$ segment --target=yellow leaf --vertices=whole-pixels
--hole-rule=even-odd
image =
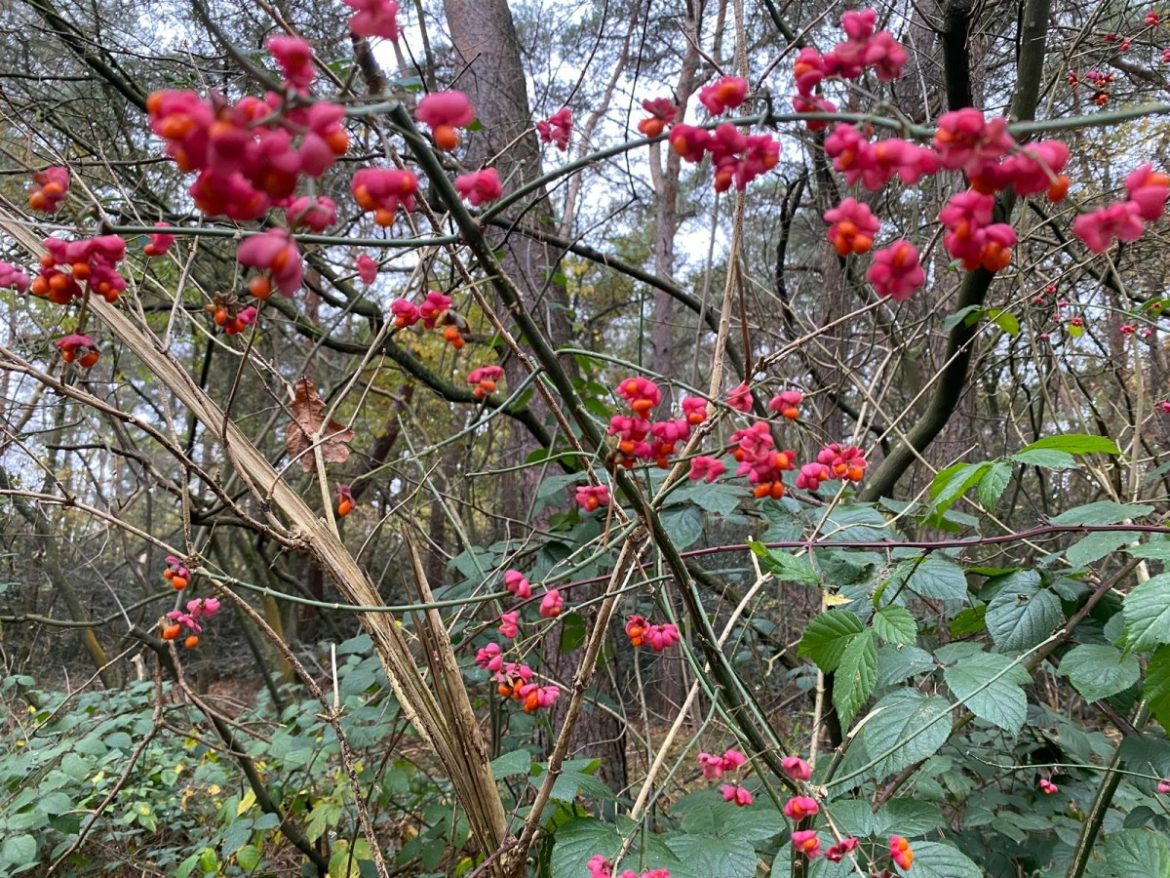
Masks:
[[[824,606],[829,607],[841,606],[847,604],[852,603],[852,599],[847,598],[839,594],[825,594],[823,600]]]
[[[256,801],[256,796],[254,791],[249,789],[240,801],[236,808],[237,816],[241,816],[253,807]]]
[[[207,789],[207,793],[212,796],[218,795],[221,791],[221,787],[217,784],[211,784]]]

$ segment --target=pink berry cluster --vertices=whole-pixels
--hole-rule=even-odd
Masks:
[[[143,251],[144,255],[152,258],[161,256],[166,254],[174,244],[175,235],[160,231],[149,235],[149,241],[144,247]],[[163,229],[169,226],[165,223],[157,223],[156,228]]]
[[[22,294],[28,291],[31,281],[27,274],[17,266],[7,262],[0,261],[0,288],[12,288]]]
[[[547,119],[537,122],[535,126],[541,143],[546,144],[552,143],[559,150],[563,152],[567,150],[571,138],[573,123],[571,111],[568,107],[563,107]]]
[[[818,490],[821,483],[838,479],[854,482],[859,482],[863,478],[867,463],[862,450],[853,446],[844,446],[838,443],[833,443],[822,448],[814,462],[802,466],[795,482],[797,488],[814,492]]]
[[[682,401],[682,416],[653,423],[649,418],[662,399],[661,389],[647,378],[631,377],[619,382],[615,392],[627,402],[632,414],[613,415],[607,432],[618,440],[614,458],[617,464],[627,468],[633,467],[638,461],[655,461],[659,467],[667,467],[678,443],[684,442],[690,437],[691,429],[706,420],[706,401],[697,397],[684,397]]]
[[[93,338],[84,334],[73,333],[56,340],[54,344],[61,351],[63,360],[67,363],[77,362],[82,368],[90,368],[99,360],[100,353]]]
[[[672,126],[669,138],[672,149],[687,162],[695,163],[702,160],[705,155],[710,154],[714,170],[714,187],[717,192],[728,191],[733,184],[741,192],[752,180],[775,167],[779,160],[780,144],[769,135],[744,135],[733,123],[721,123],[713,132],[700,127],[678,124]]]
[[[31,209],[47,213],[55,213],[66,196],[70,185],[70,171],[64,166],[52,166],[33,174],[34,185],[30,190],[28,204]]]
[[[342,123],[346,111],[343,106],[322,101],[306,102],[303,94],[315,76],[310,46],[295,38],[273,37],[268,46],[285,75],[286,94],[270,92],[262,99],[247,95],[233,105],[218,95],[206,101],[192,91],[163,91],[152,94],[147,102],[152,130],[167,142],[166,150],[182,170],[198,174],[189,191],[198,208],[209,216],[224,216],[239,221],[261,219],[272,208],[289,208],[301,177],[318,178],[323,175],[348,148],[349,137]]]
[[[817,92],[824,79],[835,78],[850,80],[859,79],[868,68],[873,70],[879,82],[889,82],[898,78],[909,56],[888,31],[875,31],[876,12],[872,10],[850,10],[843,14],[841,25],[847,38],[828,53],[823,55],[813,47],[806,47],[798,53],[794,69],[797,91],[792,103],[797,112],[836,112],[836,106]],[[824,129],[827,123],[814,120],[807,123],[809,129],[815,131]]]
[[[466,379],[467,383],[474,386],[473,393],[477,399],[485,399],[496,391],[498,381],[504,376],[504,370],[498,365],[489,365],[474,369],[468,374]]]
[[[698,763],[704,777],[709,780],[719,779],[726,773],[737,772],[746,762],[746,756],[736,749],[728,749],[721,755],[699,752]],[[751,805],[754,799],[750,791],[737,782],[721,784],[719,790],[725,802],[732,803],[737,807],[746,807]]]
[[[351,192],[362,211],[373,212],[375,223],[384,228],[392,225],[399,210],[403,209],[410,213],[415,209],[419,183],[417,176],[410,170],[403,169],[363,168],[354,173],[351,179]]]
[[[397,328],[407,328],[421,322],[424,328],[430,330],[441,326],[444,339],[457,350],[462,349],[466,342],[466,328],[451,309],[452,299],[444,294],[433,290],[428,292],[424,300],[420,305],[416,305],[405,299],[396,299],[391,305],[391,315]]]
[[[126,280],[118,273],[117,264],[125,257],[125,241],[117,235],[109,235],[69,242],[58,238],[48,237],[42,242],[46,252],[40,258],[41,270],[30,286],[31,294],[65,306],[88,293],[99,295],[108,302],[115,302],[126,287]]]
[[[1079,216],[1073,222],[1073,232],[1093,253],[1106,252],[1115,239],[1125,242],[1136,240],[1144,233],[1146,224],[1160,219],[1164,214],[1166,202],[1170,196],[1170,178],[1167,174],[1155,172],[1150,164],[1145,164],[1128,175],[1125,182],[1128,198]]]
[[[477,666],[494,674],[498,692],[501,697],[520,702],[525,712],[530,713],[551,707],[556,701],[560,691],[554,686],[540,686],[532,681],[534,675],[532,670],[528,665],[518,662],[504,662],[500,644],[493,642],[478,650],[475,660]]]
[[[274,285],[283,296],[290,296],[301,287],[303,279],[302,259],[295,241],[287,230],[277,228],[246,238],[237,248],[237,261],[243,266],[255,269],[261,273],[248,284],[251,294],[261,300],[267,300]]]
[[[454,182],[455,187],[461,198],[469,202],[473,206],[478,206],[497,199],[502,195],[503,190],[496,168],[486,168],[481,170],[458,176]]]
[[[591,513],[599,509],[610,505],[611,499],[609,488],[605,485],[583,485],[575,487],[575,502],[585,513]]]
[[[670,878],[670,872],[666,869],[654,869],[645,871],[639,874],[632,870],[623,870],[618,876],[614,876],[612,870],[613,866],[610,860],[599,854],[594,856],[587,862],[586,866],[589,871],[587,878]]]
[[[393,0],[344,0],[345,5],[354,11],[349,22],[350,31],[358,36],[378,37],[393,41],[398,39],[400,32],[396,17],[400,6]]]
[[[644,644],[650,647],[654,652],[662,652],[681,641],[681,636],[677,626],[671,623],[653,624],[640,615],[631,615],[627,620],[624,630],[633,647],[638,648]]]

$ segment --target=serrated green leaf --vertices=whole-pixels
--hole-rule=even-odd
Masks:
[[[833,703],[843,728],[849,728],[859,708],[867,701],[873,690],[876,680],[876,650],[872,631],[866,631],[851,640],[842,653],[833,689]]]
[[[1146,651],[1160,644],[1170,643],[1170,573],[1163,573],[1149,579],[1135,588],[1125,597],[1123,605],[1123,616],[1125,623],[1123,634],[1127,648],[1136,651]]]
[[[1134,557],[1165,561],[1170,560],[1170,540],[1160,539],[1156,540],[1152,539],[1150,541],[1139,545],[1127,547],[1126,552]]]
[[[935,600],[963,600],[967,597],[968,586],[965,574],[959,566],[937,557],[931,557],[918,564],[907,580],[906,584],[908,589],[923,598]]]
[[[1011,336],[1019,335],[1020,325],[1018,318],[1011,312],[1001,309],[992,308],[986,310],[986,316],[999,326],[1004,332]]]
[[[1151,712],[1165,730],[1170,730],[1170,645],[1162,645],[1155,650],[1147,663],[1145,680],[1143,686],[1143,695],[1148,701]]]
[[[1068,677],[1071,684],[1088,702],[1096,701],[1116,694],[1134,685],[1140,676],[1140,668],[1136,657],[1131,654],[1123,654],[1121,650],[1111,645],[1082,644],[1071,649],[1060,661],[1059,673]]]
[[[964,637],[984,631],[986,627],[985,617],[987,606],[981,603],[973,607],[965,608],[955,615],[950,622],[949,630],[952,637]]]
[[[675,547],[681,550],[693,545],[699,539],[702,534],[704,524],[703,513],[695,506],[689,504],[681,508],[667,509],[661,516],[662,525]]]
[[[1064,434],[1058,436],[1046,437],[1029,444],[1020,451],[1025,452],[1038,449],[1059,451],[1075,455],[1094,453],[1103,453],[1117,455],[1122,453],[1113,440],[1103,436],[1087,434]]]
[[[878,760],[873,772],[879,778],[895,773],[936,753],[946,742],[950,735],[950,705],[946,700],[936,696],[926,696],[914,689],[900,689],[881,699],[874,707],[859,736],[868,761]]]
[[[767,549],[761,542],[749,541],[748,546],[761,560],[761,567],[773,575],[777,581],[789,581],[816,586],[820,586],[820,578],[813,569],[807,555],[798,557],[787,552]]]
[[[1152,513],[1155,507],[1147,504],[1124,504],[1111,501],[1098,501],[1071,508],[1051,519],[1051,524],[1062,525],[1108,525],[1121,523],[1129,519],[1141,518]]]
[[[532,756],[527,750],[520,749],[502,755],[491,762],[493,777],[498,781],[510,776],[530,774],[532,766]]]
[[[987,629],[999,652],[1014,652],[1030,649],[1045,640],[1060,623],[1062,618],[1060,599],[1048,589],[1041,589],[1037,581],[1016,576],[997,593],[988,604],[985,619]]]
[[[1027,712],[1027,701],[1022,686],[1031,680],[1023,667],[1006,656],[989,653],[979,653],[944,670],[944,679],[954,695],[980,719],[993,724],[1012,734],[1018,733],[1025,721]]]
[[[928,652],[915,646],[900,647],[891,645],[881,647],[877,652],[877,686],[889,686],[901,682],[909,677],[934,671],[937,664]]]
[[[958,463],[944,469],[937,474],[932,481],[930,488],[931,503],[928,512],[932,519],[937,519],[966,493],[969,489],[977,484],[991,467],[990,463]]]
[[[1065,556],[1072,567],[1085,567],[1116,551],[1136,538],[1138,534],[1134,532],[1112,531],[1104,531],[1089,534],[1076,542],[1066,550]]]
[[[1001,460],[991,464],[978,483],[976,491],[977,499],[980,505],[990,512],[996,505],[1005,488],[1010,482],[1012,471],[1012,467],[1009,462]]]
[[[236,853],[236,860],[238,865],[246,872],[250,872],[256,869],[260,862],[262,856],[260,850],[251,844],[247,844],[240,848]]]
[[[20,867],[35,863],[37,859],[37,843],[34,836],[27,834],[8,835],[0,846],[0,860],[10,866]]]
[[[811,658],[821,670],[827,673],[835,671],[845,650],[851,641],[863,632],[864,627],[856,615],[846,610],[831,610],[814,618],[806,628],[798,649],[798,655]]]
[[[1061,451],[1046,449],[1034,449],[1026,451],[1022,451],[1011,456],[1010,460],[1023,464],[1051,469],[1064,469],[1076,467],[1076,460],[1071,454]]]
[[[984,878],[984,872],[977,864],[953,846],[938,842],[920,842],[913,844],[914,858],[911,873],[914,878]]]
[[[1110,874],[1116,878],[1135,878],[1147,876],[1163,878],[1170,875],[1170,847],[1164,837],[1159,833],[1138,829],[1124,829],[1118,832],[1109,833],[1105,838],[1104,847],[1105,862]]]
[[[916,621],[912,613],[904,607],[893,605],[889,605],[878,610],[874,615],[872,622],[873,628],[878,637],[887,642],[899,645],[908,645],[916,642],[918,629]]]
[[[757,856],[751,844],[737,839],[687,834],[673,834],[666,837],[666,844],[683,866],[670,869],[672,878],[677,874],[686,878],[690,876],[697,878],[708,876],[712,878],[754,878]]]
[[[944,318],[943,325],[944,331],[949,332],[961,323],[968,326],[974,325],[983,313],[983,308],[978,305],[968,305],[961,309],[948,315]]]

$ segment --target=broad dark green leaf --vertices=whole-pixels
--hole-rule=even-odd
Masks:
[[[1002,652],[1014,652],[1030,649],[1045,640],[1062,621],[1062,612],[1059,598],[1049,590],[1041,588],[1036,580],[1016,575],[989,602],[985,618],[987,629],[998,650]]]
[[[851,640],[842,653],[833,690],[833,702],[843,728],[849,728],[858,710],[868,699],[872,693],[876,680],[876,652],[873,631],[866,631]]]
[[[1027,699],[1021,686],[1031,682],[1028,673],[1021,665],[1004,655],[989,653],[980,653],[944,670],[944,679],[956,697],[979,718],[1015,735],[1022,727],[1027,715]]]
[[[950,705],[945,699],[935,696],[926,696],[914,689],[900,689],[881,699],[871,711],[872,715],[864,726],[859,737],[868,761],[879,760],[873,772],[879,777],[887,776],[934,754],[944,745],[950,734]]]
[[[851,612],[838,609],[823,613],[813,619],[806,628],[798,649],[798,655],[811,658],[821,670],[827,673],[836,669],[846,648],[852,640],[863,632],[864,627],[858,617]]]
[[[1151,578],[1133,589],[1124,599],[1123,608],[1125,644],[1130,650],[1147,651],[1161,644],[1170,643],[1170,573],[1162,573]]]
[[[904,607],[893,605],[889,605],[878,610],[874,615],[872,621],[873,628],[878,637],[887,642],[899,645],[907,645],[912,644],[916,641],[918,628],[917,623],[912,613]]]
[[[1071,684],[1086,700],[1091,702],[1114,695],[1134,685],[1140,676],[1140,668],[1136,657],[1131,654],[1123,654],[1121,650],[1111,645],[1091,645],[1085,644],[1074,647],[1060,660],[1059,673],[1068,677]]]
[[[1154,506],[1146,504],[1124,504],[1111,501],[1098,501],[1071,508],[1052,518],[1050,523],[1058,525],[1108,525],[1121,523],[1127,520],[1145,517],[1154,511]]]

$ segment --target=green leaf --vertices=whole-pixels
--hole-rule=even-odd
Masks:
[[[929,509],[932,519],[937,519],[972,487],[978,484],[991,467],[990,463],[957,463],[940,471],[933,479],[930,488],[931,504]]]
[[[993,463],[985,473],[978,483],[976,495],[980,505],[990,512],[996,505],[1005,488],[1009,484],[1013,468],[1009,462],[1001,460]]]
[[[898,683],[912,676],[933,672],[936,667],[936,662],[927,651],[914,646],[883,646],[877,653],[877,685],[888,686]]]
[[[1045,449],[1035,449],[1028,451],[1023,451],[1012,455],[1009,459],[1018,463],[1051,469],[1063,469],[1075,467],[1077,462],[1072,455],[1065,452]]]
[[[877,611],[872,620],[873,628],[878,637],[887,642],[899,645],[907,645],[915,643],[917,636],[917,623],[912,613],[904,607],[893,605],[889,605]]]
[[[1110,874],[1119,878],[1136,878],[1140,876],[1158,876],[1162,878],[1170,875],[1170,849],[1165,838],[1159,833],[1137,829],[1126,829],[1107,834],[1104,843],[1105,861]]]
[[[906,584],[908,589],[923,598],[938,600],[963,600],[967,597],[968,587],[966,577],[962,569],[956,565],[941,558],[931,557],[920,563],[909,577]]]
[[[1119,455],[1121,451],[1113,440],[1103,436],[1087,434],[1064,434],[1058,436],[1046,437],[1029,444],[1020,451],[1025,452],[1033,450],[1053,450],[1075,455],[1079,455],[1091,453],[1103,453],[1115,455]]]
[[[1040,588],[1037,577],[1026,578],[1017,575],[1012,577],[988,604],[985,619],[988,631],[999,652],[1012,652],[1030,649],[1045,640],[1060,623],[1062,618],[1060,599],[1049,590]]]
[[[715,878],[754,878],[757,859],[755,851],[751,844],[736,839],[702,835],[678,834],[666,837],[666,845],[685,866],[685,874]],[[679,869],[671,869],[671,876],[684,873]],[[777,819],[777,829],[781,828],[781,821]]]
[[[761,559],[761,567],[773,575],[777,581],[789,581],[816,586],[820,586],[820,578],[813,569],[807,554],[799,557],[786,552],[766,548],[762,543],[749,540],[748,544],[752,552]]]
[[[729,515],[734,512],[745,493],[743,489],[732,484],[718,483],[708,484],[700,482],[689,485],[672,496],[676,499],[684,499],[689,500],[705,511],[722,516]]]
[[[19,867],[37,863],[37,842],[34,836],[27,834],[9,835],[0,846],[0,860],[14,867]]]
[[[615,855],[621,843],[620,838],[612,827],[594,818],[576,818],[561,826],[555,831],[550,867],[550,875],[587,875],[586,863],[595,855],[600,854],[609,858]]]
[[[898,834],[908,838],[929,833],[946,825],[948,819],[937,806],[930,803],[906,798],[890,799],[875,815],[874,835],[883,836]]]
[[[948,315],[944,318],[943,325],[944,331],[949,332],[961,323],[967,326],[971,326],[975,324],[983,313],[983,308],[978,305],[968,305],[961,309]]]
[[[1160,539],[1151,539],[1150,541],[1139,545],[1127,547],[1126,552],[1134,557],[1166,561],[1170,560],[1170,540]]]
[[[695,505],[687,505],[681,508],[665,510],[661,517],[663,527],[677,549],[684,549],[694,544],[701,537],[704,525],[703,514]]]
[[[1137,682],[1140,675],[1140,668],[1136,657],[1131,654],[1123,654],[1121,650],[1111,645],[1077,645],[1060,659],[1059,674],[1066,676],[1075,689],[1090,703],[1116,694],[1129,688]]]
[[[1138,537],[1138,533],[1122,531],[1103,531],[1089,534],[1076,542],[1066,550],[1065,557],[1073,567],[1085,567],[1118,550]]]
[[[986,316],[999,326],[1004,332],[1011,336],[1019,335],[1020,329],[1019,319],[1011,312],[1001,309],[992,308],[986,310]]]
[[[944,679],[958,700],[962,702],[979,718],[1015,735],[1022,727],[1027,715],[1027,699],[1021,686],[1031,682],[1027,671],[1007,656],[989,653],[980,653],[944,670]]]
[[[1152,513],[1155,507],[1147,504],[1124,504],[1111,501],[1098,501],[1071,508],[1052,518],[1050,523],[1058,525],[1106,525],[1122,523],[1128,519],[1142,518]]]
[[[249,844],[240,848],[236,853],[236,860],[238,865],[246,872],[250,872],[256,869],[261,860],[261,851],[253,845]]]
[[[1170,573],[1162,573],[1151,578],[1135,588],[1125,597],[1123,605],[1124,624],[1123,635],[1127,649],[1137,651],[1146,651],[1160,644],[1170,643]]]
[[[846,610],[831,610],[814,618],[806,628],[798,649],[798,655],[811,658],[821,670],[827,673],[837,669],[843,654],[851,641],[863,632],[864,627],[856,615]]]
[[[910,874],[915,878],[984,878],[984,872],[977,864],[953,846],[938,842],[917,842],[912,847],[914,858]]]
[[[863,727],[860,737],[867,760],[878,760],[873,773],[880,778],[897,772],[934,754],[945,744],[950,735],[950,705],[945,699],[935,696],[928,697],[914,689],[900,689],[881,699],[871,711],[871,717]]]
[[[966,608],[957,613],[950,622],[949,629],[951,636],[956,638],[963,637],[978,633],[986,629],[985,617],[987,608],[985,604],[980,603],[973,607]]]
[[[530,774],[532,766],[532,758],[528,750],[520,749],[502,755],[491,762],[491,766],[494,779],[501,780],[509,776]]]
[[[579,648],[586,638],[586,628],[584,620],[580,613],[573,611],[559,618],[563,619],[560,635],[559,650],[562,654],[568,654]]]
[[[1146,676],[1143,686],[1143,695],[1148,701],[1152,713],[1165,730],[1170,730],[1170,646],[1162,645],[1155,650],[1147,663]]]
[[[554,800],[565,802],[572,802],[580,792],[597,799],[612,800],[613,794],[609,787],[595,775],[601,763],[600,759],[579,758],[567,760],[562,764],[562,771],[553,785],[550,796]],[[530,776],[530,783],[537,788],[543,781],[543,772],[547,770],[547,764],[541,764],[542,771],[534,776]]]
[[[833,690],[833,704],[837,711],[842,728],[849,728],[859,708],[867,701],[873,690],[876,680],[876,653],[873,632],[867,631],[850,641],[842,653]]]

